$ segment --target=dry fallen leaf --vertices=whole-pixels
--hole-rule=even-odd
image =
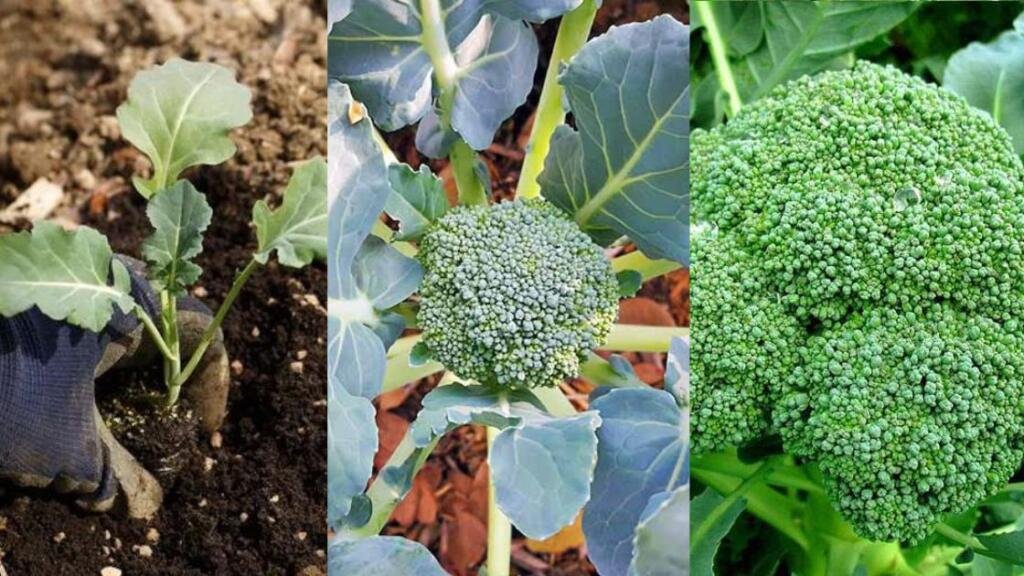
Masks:
[[[676,326],[675,321],[665,305],[645,297],[637,297],[620,301],[618,322],[624,324],[651,326]]]
[[[582,511],[573,523],[567,526],[554,535],[547,539],[541,541],[529,539],[526,540],[526,547],[533,552],[540,553],[560,554],[572,549],[577,549],[584,545],[585,541],[582,529]]]
[[[379,411],[376,418],[379,431],[379,435],[380,447],[374,458],[374,465],[376,469],[379,469],[385,464],[401,441],[409,426],[409,422],[403,418],[390,412]]]
[[[638,378],[643,382],[649,385],[661,383],[664,379],[664,369],[659,365],[649,362],[644,362],[633,365],[633,368]]]

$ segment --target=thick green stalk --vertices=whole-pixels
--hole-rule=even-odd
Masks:
[[[670,342],[673,337],[689,338],[689,329],[684,327],[645,326],[640,325],[614,324],[605,344],[598,349],[607,350],[645,352],[659,352],[663,353],[669,350]]]
[[[488,493],[488,525],[487,572],[488,576],[509,576],[511,561],[511,547],[512,527],[509,520],[498,507],[496,500],[496,491],[493,474],[489,480]],[[493,448],[494,441],[499,432],[496,428],[487,427],[487,438],[488,454]]]
[[[165,356],[164,363],[164,378],[167,389],[166,406],[173,406],[177,401],[181,385],[176,384],[181,371],[181,358],[180,343],[177,325],[177,300],[167,290],[160,292],[161,306],[161,322],[163,329],[163,341],[170,354]]]
[[[692,3],[705,27],[708,41],[717,76],[721,87],[727,93],[730,116],[735,116],[743,106],[728,59],[726,51],[726,46],[709,0],[698,0]]]
[[[205,353],[208,349],[222,324],[227,313],[230,309],[244,286],[255,270],[260,267],[260,263],[253,259],[247,265],[236,277],[224,301],[219,307],[211,324],[207,326],[197,347],[185,368],[178,376],[173,387],[169,392],[168,405],[173,405],[177,401],[181,386],[186,382],[198,366]]]
[[[563,105],[564,90],[558,80],[561,66],[574,56],[587,41],[597,9],[596,0],[585,0],[579,7],[562,17],[543,86],[516,192],[517,197],[528,198],[538,197],[541,192],[537,178],[543,169],[545,161],[550,149],[550,142],[556,128],[564,122],[565,116]]]
[[[640,273],[644,281],[669,273],[682,268],[682,264],[669,260],[653,260],[649,258],[640,251],[635,251],[612,259],[612,265],[613,271],[618,272],[626,270],[634,270]]]
[[[136,305],[133,312],[143,325],[150,337],[161,353],[165,360],[169,360],[173,357],[173,353],[167,345],[160,330],[146,311],[141,306]]]
[[[441,125],[446,129],[450,128],[451,113],[459,69],[449,45],[445,29],[444,14],[440,0],[419,0],[422,25],[421,43],[434,68],[434,80],[438,95]],[[460,204],[482,204],[487,202],[487,195],[475,171],[477,159],[474,151],[463,141],[459,140],[452,148],[449,157],[454,177],[459,190]]]

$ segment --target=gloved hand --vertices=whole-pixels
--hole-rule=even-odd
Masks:
[[[79,496],[78,503],[85,508],[97,511],[110,510],[121,487],[130,517],[149,518],[158,511],[163,493],[157,481],[113,438],[96,407],[94,378],[115,367],[128,367],[161,360],[157,350],[134,315],[118,312],[102,333],[94,333],[50,319],[34,308],[15,317],[0,320],[0,478],[24,487],[47,488]],[[187,385],[186,391],[199,415],[203,431],[213,433],[223,422],[229,383],[228,360],[220,333]],[[209,310],[194,298],[179,299],[179,326],[183,355],[188,359],[213,317]],[[157,296],[143,275],[141,262],[121,257],[132,276],[132,297],[154,318],[158,318]]]

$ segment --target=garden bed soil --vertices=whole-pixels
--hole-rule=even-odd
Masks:
[[[83,576],[114,566],[127,575],[323,575],[326,549],[326,272],[322,264],[299,272],[272,264],[252,278],[223,326],[233,369],[227,418],[218,438],[203,437],[186,402],[169,414],[152,405],[162,386],[157,370],[114,373],[98,382],[98,402],[122,444],[158,477],[165,491],[165,505],[152,521],[130,520],[119,514],[87,515],[62,498],[7,489],[0,495],[0,564],[10,576]],[[249,221],[253,203],[265,198],[276,204],[294,163],[325,152],[325,24],[322,2],[287,3],[282,0],[169,2],[184,27],[182,36],[168,35],[166,19],[154,19],[139,2],[103,0],[0,0],[0,210],[40,177],[61,186],[65,196],[53,215],[69,225],[88,224],[108,234],[115,251],[136,256],[147,229],[144,200],[130,189],[130,178],[149,164],[119,136],[113,115],[135,71],[174,56],[219,62],[239,72],[239,80],[254,90],[254,120],[233,135],[240,153],[225,165],[194,170],[186,175],[209,199],[215,214],[199,261],[205,272],[194,295],[215,308],[255,246]]]

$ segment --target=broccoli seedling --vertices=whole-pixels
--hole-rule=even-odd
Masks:
[[[512,388],[555,386],[566,378],[576,377],[587,353],[605,341],[617,317],[619,289],[617,279],[603,251],[557,208],[540,200],[456,207],[432,225],[424,237],[418,257],[424,268],[419,318],[423,331],[423,343],[429,354],[459,375],[482,383]]]
[[[1005,485],[1024,458],[1024,347],[1019,332],[1024,290],[1024,170],[1007,134],[986,114],[970,107],[961,97],[890,68],[862,62],[850,70],[801,78],[747,106],[726,125],[693,135],[692,196],[694,213],[714,231],[702,233],[696,243],[693,273],[694,364],[693,383],[694,450],[699,453],[742,445],[778,433],[787,452],[818,466],[833,503],[861,536],[875,540],[920,541],[943,516],[963,511]]]

